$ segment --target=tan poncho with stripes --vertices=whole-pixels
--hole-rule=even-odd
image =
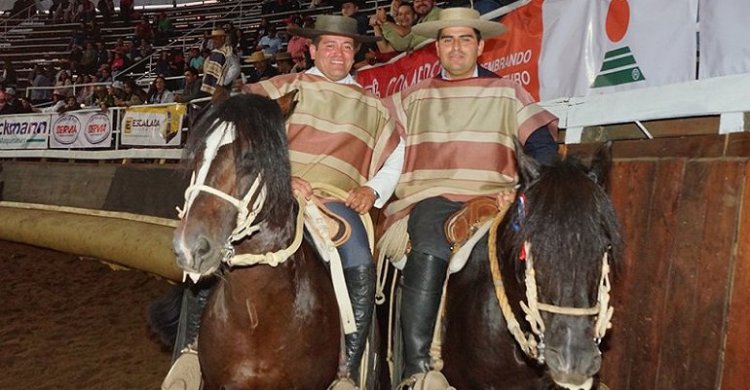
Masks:
[[[429,197],[442,196],[455,201],[465,201],[480,196],[493,196],[502,191],[510,189],[518,180],[512,137],[516,135],[523,144],[531,133],[547,124],[556,139],[556,117],[534,103],[531,95],[515,83],[506,79],[486,78],[472,78],[456,81],[429,79],[394,95],[386,102],[397,122],[397,127],[406,139],[405,165],[395,193],[398,199],[386,208],[387,226],[407,215],[416,203]]]
[[[358,86],[338,84],[319,76],[301,73],[278,76],[268,80],[246,85],[243,91],[263,95],[276,99],[296,89],[298,102],[291,117],[287,121],[287,128],[292,174],[312,183],[324,183],[348,191],[366,183],[380,168],[399,142],[399,136],[387,109],[378,99]]]

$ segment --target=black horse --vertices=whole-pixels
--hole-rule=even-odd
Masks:
[[[557,388],[586,389],[594,387],[601,362],[600,342],[609,323],[608,302],[609,277],[606,270],[610,262],[615,266],[622,247],[619,222],[604,188],[611,162],[611,143],[599,150],[590,168],[572,156],[547,166],[540,166],[517,147],[520,184],[515,202],[496,227],[497,237],[488,245],[488,239],[482,239],[473,250],[465,267],[449,279],[442,323],[442,373],[456,389],[528,389]],[[517,338],[511,334],[499,303],[499,295],[507,297],[508,309],[518,321]],[[535,335],[520,304],[531,305],[539,332]],[[502,288],[493,280],[493,261],[496,270],[494,277],[502,280]],[[516,341],[530,335],[537,342]],[[521,342],[529,352],[522,351]],[[528,284],[529,274],[534,283]]]

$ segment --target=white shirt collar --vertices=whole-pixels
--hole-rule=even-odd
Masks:
[[[449,75],[444,68],[441,68],[441,78],[444,80],[452,80]],[[474,78],[478,77],[478,66],[475,66],[474,72],[473,73],[472,78]]]
[[[341,84],[349,85],[353,85],[360,86],[353,77],[349,74],[344,78],[338,81],[331,80],[321,72],[318,68],[313,66],[312,68],[308,69],[305,73],[311,74],[323,77],[330,81]]]

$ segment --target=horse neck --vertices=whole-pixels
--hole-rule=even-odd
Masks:
[[[259,254],[278,251],[287,247],[291,244],[295,237],[296,231],[296,220],[298,209],[296,203],[292,203],[292,205],[287,212],[279,210],[267,214],[267,218],[265,218],[259,224],[260,229],[253,235],[236,246],[236,253],[241,254],[250,253]]]

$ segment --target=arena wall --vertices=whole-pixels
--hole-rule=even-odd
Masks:
[[[750,191],[748,180],[750,173],[750,133],[734,134],[617,142],[614,147],[615,162],[610,178],[610,192],[623,225],[626,251],[614,284],[613,302],[615,309],[612,332],[604,343],[605,349],[602,378],[611,389],[747,389],[746,373],[750,371],[750,326],[750,244],[747,239],[750,228]],[[571,147],[570,152],[594,149],[589,144]]]
[[[122,165],[114,164],[59,162],[29,162],[3,161],[0,176],[0,221],[0,238],[49,248],[99,259],[126,267],[140,269],[174,280],[179,280],[182,274],[175,265],[171,241],[176,219],[175,207],[183,204],[183,194],[189,178],[180,165],[169,166],[130,164]]]

